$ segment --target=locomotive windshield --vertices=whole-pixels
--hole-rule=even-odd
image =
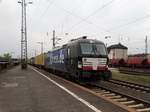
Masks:
[[[87,55],[107,55],[105,46],[102,44],[86,43],[80,43],[81,49],[81,53]]]
[[[88,55],[92,54],[96,54],[94,52],[93,45],[89,43],[81,43],[80,46],[81,46],[81,50],[82,54],[90,54]]]

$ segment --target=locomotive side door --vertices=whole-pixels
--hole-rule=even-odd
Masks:
[[[75,54],[76,54],[75,49],[76,49],[75,46],[71,45],[73,46],[69,46],[67,50],[67,56],[68,54],[67,61],[67,70],[72,74],[73,72],[74,74],[76,69],[76,65]]]
[[[71,68],[70,64],[71,66],[71,60],[70,47],[68,47],[67,50],[67,55],[66,62],[66,66],[69,73],[71,69]]]

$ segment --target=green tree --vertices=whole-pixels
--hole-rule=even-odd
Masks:
[[[11,59],[11,54],[10,53],[6,53],[3,55],[4,59],[8,60],[10,63]]]

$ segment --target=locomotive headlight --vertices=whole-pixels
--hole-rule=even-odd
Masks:
[[[82,68],[82,62],[80,61],[78,61],[78,68]]]

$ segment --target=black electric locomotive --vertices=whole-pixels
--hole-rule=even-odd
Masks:
[[[77,79],[92,79],[90,80],[96,79],[100,79],[109,80],[111,77],[111,73],[108,69],[108,57],[107,50],[103,42],[97,40],[87,39],[85,36],[80,38],[71,40],[70,42],[60,48],[54,50],[47,53],[45,57],[45,63],[44,65],[46,69],[49,69],[56,72],[62,72],[65,74],[63,75],[67,75],[70,77]]]

